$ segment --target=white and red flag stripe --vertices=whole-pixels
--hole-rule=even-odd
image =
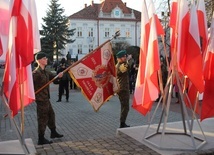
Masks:
[[[137,76],[136,81],[134,94],[132,107],[141,113],[145,115],[147,112],[148,107],[146,110],[143,106],[143,97],[142,97],[144,86],[145,69],[146,65],[146,61],[148,46],[149,37],[150,29],[150,23],[147,10],[148,10],[147,7],[145,0],[143,0],[142,6],[141,19],[141,43],[140,47],[139,64],[138,72]]]
[[[185,51],[183,58],[185,62],[184,63],[183,71],[185,75],[187,75],[189,79],[199,92],[202,93],[204,90],[203,68],[203,63],[201,51],[200,41],[199,30],[197,14],[196,8],[194,4],[193,4],[191,9],[190,12],[190,17],[189,30],[186,36],[187,40],[187,48],[186,46],[187,51]]]
[[[151,19],[150,34],[149,36],[148,49],[145,64],[145,72],[144,77],[142,77],[144,80],[142,91],[142,101],[139,105],[135,104],[133,104],[133,108],[134,108],[139,112],[144,115],[145,115],[151,110],[153,103],[158,97],[160,90],[159,92],[158,75],[158,71],[160,68],[159,52],[158,47],[157,31],[155,15],[153,15],[153,17]]]
[[[149,2],[148,7],[148,16],[150,20],[150,24],[153,17],[154,15],[155,19],[156,30],[157,28],[156,32],[157,30],[157,35],[164,35],[165,33],[162,25],[159,18],[158,17],[155,11],[155,7],[153,1],[154,0],[148,1]]]
[[[199,33],[202,39],[202,48],[201,46],[202,53],[204,53],[206,49],[208,41],[208,33],[207,22],[206,13],[204,0],[198,0],[197,12],[198,16]]]
[[[3,58],[1,59],[5,59],[5,55],[7,51],[8,42],[9,28],[9,23],[10,17],[9,19],[10,14],[9,5],[9,0],[0,0],[0,57],[3,53]]]
[[[189,10],[188,5],[186,0],[178,0],[178,6],[177,23],[176,27],[177,31],[177,37],[176,42],[177,49],[176,47],[177,55],[177,63],[178,71],[182,73],[184,71],[185,61],[184,57],[186,52],[188,52],[186,46],[187,48],[187,40],[188,38],[186,37],[188,33],[189,29]]]
[[[175,59],[177,57],[176,52],[177,54],[177,28],[178,12],[178,4],[177,0],[173,0],[171,4],[170,21],[169,19],[170,33],[170,48],[171,60],[170,67],[177,65],[177,63]]]
[[[198,102],[198,98],[197,94],[198,92],[202,93],[204,90],[203,68],[203,60],[201,52],[200,41],[199,28],[197,15],[197,11],[195,6],[193,3],[190,13],[190,17],[189,34],[187,35],[188,39],[188,48],[187,46],[188,51],[189,52],[185,53],[185,63],[184,74],[188,76],[188,80],[191,80],[188,91],[188,95],[192,105],[192,107],[194,107],[197,113],[200,113],[200,110]],[[187,106],[190,106],[188,103]]]
[[[33,0],[11,0],[10,3],[11,11],[9,32],[9,36],[8,51],[6,57],[6,64],[4,76],[3,81],[3,89],[4,93],[7,97],[9,106],[12,111],[12,115],[15,116],[21,108],[21,104],[25,106],[29,104],[35,99],[35,95],[33,85],[32,76],[31,63],[34,59],[34,53],[41,50],[40,42],[38,26],[35,1]]]
[[[23,66],[24,65],[29,65],[34,59],[34,48],[36,53],[38,48],[39,50],[40,48],[40,42],[37,17],[36,11],[35,2],[34,0],[14,0],[13,6],[12,9],[12,17],[16,17],[17,21],[16,33],[17,33],[15,41],[16,41],[16,51],[22,59]]]
[[[154,101],[158,98],[159,92],[158,75],[158,71],[160,68],[159,52],[158,45],[157,31],[156,26],[156,22],[155,15],[154,15],[151,22],[150,33],[149,39],[147,56],[146,63],[145,78],[145,82],[143,94],[143,104],[147,104],[151,106],[148,106],[151,108],[153,101]],[[150,110],[149,108],[148,110]]]

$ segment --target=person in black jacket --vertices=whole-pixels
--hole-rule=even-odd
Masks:
[[[59,97],[57,101],[57,102],[61,102],[62,96],[65,89],[66,97],[66,102],[69,102],[69,83],[71,79],[69,74],[67,70],[60,79],[59,84]],[[68,66],[66,62],[66,59],[64,58],[63,57],[60,63],[60,66],[58,67],[57,74],[64,71]]]

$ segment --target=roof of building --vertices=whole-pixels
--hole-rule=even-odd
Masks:
[[[110,13],[112,10],[113,9],[118,6],[123,12],[124,13],[130,14],[131,12],[131,10],[126,7],[126,2],[125,4],[120,0],[106,0],[101,3],[101,7],[102,11],[106,13]]]
[[[103,13],[111,13],[114,8],[119,7],[125,15],[126,14],[130,14],[133,12],[135,16],[135,19],[131,18],[108,18],[110,19],[105,18],[105,20],[119,20],[134,21],[132,20],[140,21],[141,19],[141,12],[138,11],[133,9],[126,6],[126,3],[123,3],[122,0],[102,0],[104,1],[99,4],[97,4],[92,1],[91,5],[87,6],[85,3],[85,8],[69,16],[69,19],[87,19],[94,20],[101,19],[103,18],[99,18],[99,13],[101,9]]]

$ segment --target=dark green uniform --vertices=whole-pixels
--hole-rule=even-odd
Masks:
[[[119,90],[117,94],[118,94],[121,105],[121,109],[120,120],[121,123],[125,123],[129,110],[129,101],[130,97],[129,88],[129,66],[126,62],[120,63],[119,61],[116,65],[117,76],[117,80],[119,84]]]
[[[47,125],[50,129],[54,129],[56,128],[55,123],[55,114],[53,110],[52,106],[49,99],[50,99],[49,84],[48,86],[37,93],[35,97],[36,97],[37,109],[38,128],[38,134],[40,135],[44,135],[46,128]],[[43,70],[39,67],[33,71],[33,76],[34,86],[35,92],[50,81],[53,77],[54,79],[54,73],[53,75],[50,71],[44,70]]]

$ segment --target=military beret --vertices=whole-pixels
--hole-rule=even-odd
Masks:
[[[121,58],[126,55],[126,50],[122,50],[120,51],[116,54],[117,59],[118,58]]]
[[[36,61],[37,60],[41,59],[47,56],[46,55],[44,52],[38,52],[35,57]]]

